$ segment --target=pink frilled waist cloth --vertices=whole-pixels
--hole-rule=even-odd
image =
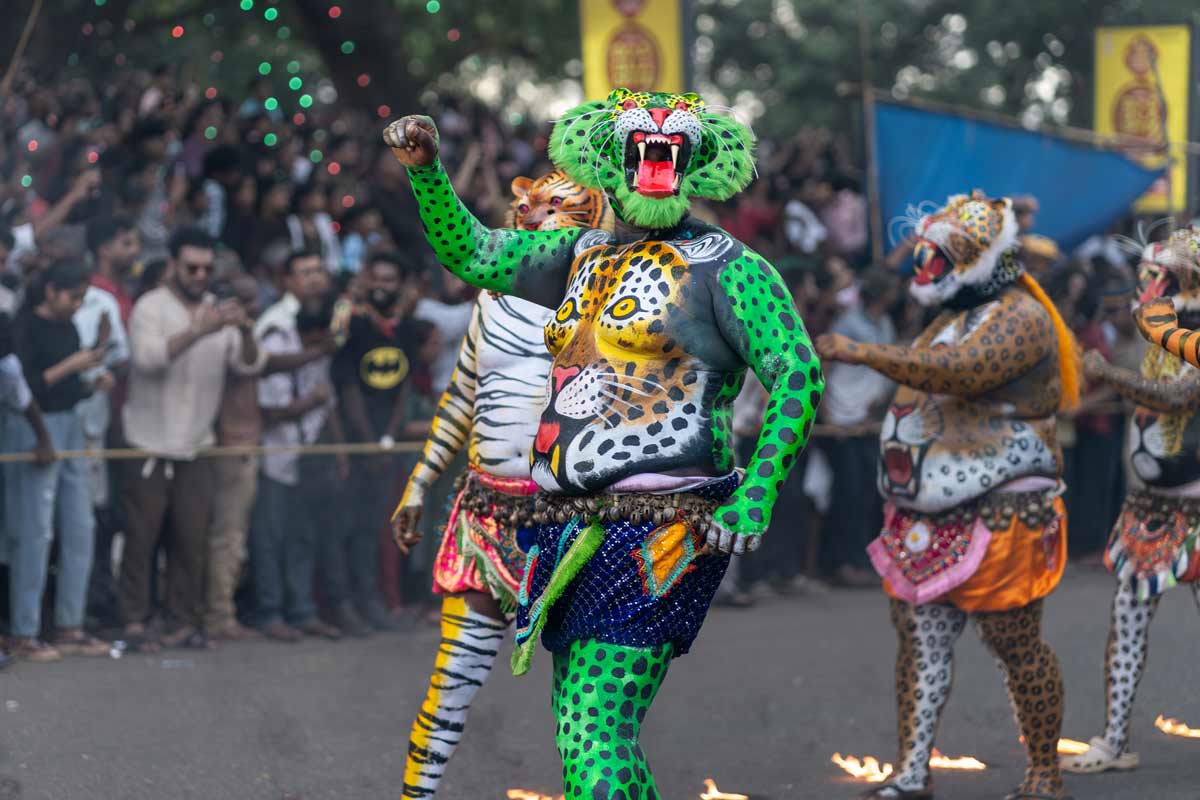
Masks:
[[[434,565],[433,588],[438,594],[453,594],[471,591],[483,592],[495,597],[505,615],[515,615],[517,597],[524,571],[527,550],[533,539],[533,497],[539,487],[530,479],[495,476],[472,466],[461,477]]]
[[[1066,557],[1066,520],[1061,483],[1048,480],[1016,482],[938,514],[928,514],[886,504],[883,532],[867,549],[874,567],[884,580],[884,587],[890,596],[918,605],[933,602],[949,604],[967,612],[1007,610],[1023,606],[1050,593],[1060,581]]]

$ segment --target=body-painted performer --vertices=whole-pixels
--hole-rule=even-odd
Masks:
[[[567,797],[659,799],[638,739],[640,727],[672,659],[689,650],[732,553],[754,548],[769,523],[775,497],[809,431],[823,386],[819,365],[791,298],[773,266],[722,230],[686,216],[690,197],[726,199],[748,184],[753,172],[752,135],[742,125],[706,111],[699,97],[617,91],[604,101],[588,103],[567,113],[555,126],[549,150],[553,162],[576,182],[605,191],[618,217],[616,232],[566,230],[551,232],[489,230],[472,217],[455,195],[437,159],[437,132],[428,117],[406,117],[389,126],[384,137],[409,171],[428,239],[444,266],[468,282],[555,309],[544,335],[553,360],[547,400],[532,450],[532,475],[540,487],[537,532],[520,592],[514,673],[527,671],[538,637],[554,655],[553,705]],[[740,481],[731,448],[731,408],[749,364],[771,394],[758,449]]]
[[[458,745],[472,700],[492,669],[504,632],[515,615],[519,587],[532,537],[533,495],[537,486],[531,481],[529,458],[544,401],[551,363],[544,341],[543,326],[550,320],[551,310],[514,297],[494,297],[485,293],[478,298],[450,383],[440,400],[429,435],[392,520],[397,542],[405,553],[420,540],[418,525],[427,492],[465,445],[468,450],[468,467],[454,501],[434,566],[434,591],[444,596],[441,621],[442,637],[427,695],[410,734],[402,799],[435,797],[445,768]],[[557,170],[534,181],[520,176],[512,181],[513,199],[505,224],[521,230],[553,230],[570,227],[612,229],[611,213],[602,193],[576,185]]]
[[[928,764],[940,715],[951,688],[954,646],[969,617],[975,620],[984,643],[1000,663],[1029,758],[1025,779],[1010,798],[1060,798],[1063,792],[1056,751],[1062,716],[1062,686],[1056,654],[1041,637],[1042,600],[1059,583],[1066,556],[1066,523],[1060,483],[1061,454],[1055,439],[1055,412],[1078,401],[1075,343],[1048,298],[1017,260],[1017,227],[1009,199],[991,200],[979,193],[951,198],[947,206],[918,223],[915,255],[919,267],[909,291],[920,303],[944,309],[910,347],[857,344],[833,333],[817,341],[822,358],[870,366],[900,384],[882,429],[878,485],[887,503],[883,532],[868,549],[891,600],[891,617],[899,636],[896,675],[900,756],[895,778],[869,793],[873,798],[929,798],[933,796]]]
[[[1200,600],[1200,440],[1200,370],[1180,359],[1181,350],[1151,347],[1137,373],[1114,366],[1093,350],[1086,355],[1084,364],[1088,378],[1106,382],[1137,405],[1128,427],[1127,451],[1138,485],[1130,489],[1105,551],[1105,564],[1119,579],[1113,602],[1105,663],[1105,729],[1103,735],[1091,739],[1088,751],[1061,759],[1067,771],[1086,773],[1137,768],[1140,758],[1128,748],[1133,701],[1146,660],[1149,628],[1163,592],[1179,583],[1189,583]],[[1185,326],[1200,327],[1200,228],[1177,230],[1166,242],[1146,245],[1140,268],[1139,303],[1159,302],[1180,315]],[[1178,342],[1180,338],[1166,332],[1158,342]]]
[[[1200,330],[1187,327],[1188,319],[1181,324],[1178,311],[1191,309],[1180,309],[1177,300],[1183,301],[1180,297],[1161,296],[1147,300],[1134,310],[1134,317],[1140,332],[1148,341],[1193,366],[1200,367]],[[1158,260],[1173,259],[1178,261],[1164,267],[1180,269],[1179,265],[1190,261],[1193,271],[1200,262],[1200,229],[1193,227],[1175,232],[1170,239],[1169,247],[1160,253]],[[1189,323],[1195,327],[1200,320],[1191,319]]]

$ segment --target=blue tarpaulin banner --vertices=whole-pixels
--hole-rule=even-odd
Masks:
[[[1128,210],[1162,172],[1148,169],[1117,152],[1099,149],[1050,134],[882,101],[876,105],[877,155],[881,215],[888,248],[895,245],[898,226],[890,223],[909,215],[909,209],[929,200],[941,207],[949,195],[967,193],[977,188],[992,196],[1034,195],[1040,204],[1034,232],[1053,238],[1065,252],[1071,250],[1089,236],[1101,232]]]

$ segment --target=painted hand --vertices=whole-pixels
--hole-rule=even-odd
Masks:
[[[819,357],[823,360],[844,362],[850,364],[859,363],[860,347],[852,340],[839,334],[831,333],[819,336],[814,344]]]
[[[1178,327],[1178,318],[1173,302],[1170,298],[1158,298],[1142,305],[1132,313],[1139,330],[1146,339],[1157,344],[1161,336],[1165,332]]]
[[[422,513],[422,505],[403,506],[397,509],[391,520],[393,534],[393,538],[402,554],[408,555],[413,547],[421,541],[422,535],[417,527],[420,521]]]
[[[708,550],[728,554],[740,555],[754,551],[761,545],[762,533],[739,533],[727,528],[717,521],[724,507],[718,509],[713,519],[709,524],[706,541]]]
[[[1085,376],[1089,381],[1096,382],[1103,381],[1104,377],[1109,366],[1109,363],[1102,353],[1096,350],[1088,350],[1085,354],[1083,360],[1083,364]]]
[[[421,167],[431,165],[437,157],[439,150],[439,139],[436,127],[431,117],[420,115],[408,115],[388,124],[383,133],[383,138],[401,164],[407,167]]]

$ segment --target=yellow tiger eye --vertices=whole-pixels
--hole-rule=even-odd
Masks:
[[[631,297],[626,297],[614,304],[610,312],[611,316],[617,319],[621,319],[629,316],[637,310],[638,304],[636,299]]]
[[[568,299],[558,310],[556,314],[556,320],[561,323],[566,322],[574,314],[575,304],[573,299]]]

